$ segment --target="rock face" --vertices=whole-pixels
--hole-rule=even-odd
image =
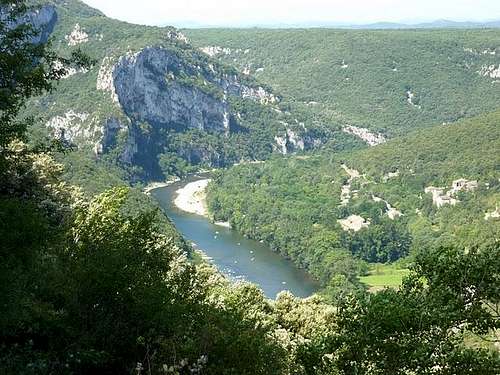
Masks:
[[[55,7],[51,5],[46,5],[29,12],[24,16],[9,25],[12,29],[22,24],[29,24],[33,25],[34,29],[38,31],[38,34],[32,38],[33,44],[46,43],[50,35],[53,31],[58,19],[58,16]],[[0,9],[0,18],[5,19],[9,13],[9,8],[3,5]]]
[[[96,143],[94,149],[96,154],[104,153],[110,150],[116,146],[117,138],[119,132],[128,130],[128,126],[118,119],[114,117],[110,117],[112,118],[107,119],[101,128],[101,134],[102,134],[100,142]],[[137,150],[133,149],[133,143],[125,145],[122,157],[124,160],[128,158],[130,161],[131,157],[127,153],[131,152],[133,155]]]
[[[481,76],[488,77],[496,79],[500,78],[500,65],[485,65],[481,67],[481,68],[478,72]]]
[[[432,194],[433,199],[433,203],[439,208],[447,204],[451,205],[455,205],[460,201],[454,198],[455,195],[461,191],[466,192],[470,192],[476,190],[479,186],[478,181],[472,181],[462,178],[457,180],[453,181],[451,189],[445,192],[445,188],[435,187],[432,186],[425,188],[424,192],[427,194]]]
[[[395,208],[385,200],[379,197],[372,195],[372,198],[374,202],[383,202],[386,206],[387,210],[386,213],[391,220],[394,220],[399,217],[404,215],[401,212]]]
[[[29,15],[29,22],[34,25],[35,29],[39,30],[40,34],[36,38],[36,43],[44,43],[48,41],[50,35],[53,31],[58,19],[57,13],[54,7],[49,5],[46,5],[35,11]]]
[[[126,56],[122,58],[114,69],[114,83],[119,102],[126,114],[135,122],[146,122],[157,128],[163,127],[179,130],[195,129],[202,130],[228,131],[231,123],[228,104],[223,97],[218,97],[207,90],[188,83],[184,80],[177,79],[181,73],[191,77],[198,77],[206,85],[214,85],[212,77],[199,76],[195,68],[187,64],[171,51],[163,48],[147,48],[136,54]]]
[[[461,191],[465,191],[469,192],[475,190],[479,187],[478,181],[474,180],[472,181],[462,178],[461,179],[455,180],[452,184],[452,188],[449,193],[454,194]]]
[[[80,139],[90,139],[94,137],[94,134],[87,129],[84,125],[89,117],[89,113],[75,113],[74,111],[70,110],[62,116],[55,116],[46,123],[46,127],[50,128],[54,133],[55,137],[65,142],[74,144]]]
[[[207,63],[206,57],[195,53],[187,54],[180,49],[159,47],[147,47],[136,53],[129,53],[119,59],[115,65],[109,57],[102,61],[97,82],[97,89],[109,92],[113,100],[119,104],[120,108],[131,121],[125,153],[121,160],[138,164],[153,175],[159,175],[158,155],[168,149],[173,135],[191,131],[205,132],[219,137],[228,137],[233,133],[250,131],[241,122],[241,117],[231,109],[231,100],[250,100],[264,106],[273,106],[279,102],[278,98],[261,86],[250,83],[252,79],[244,78],[235,72],[214,64]],[[221,148],[217,149],[206,143],[194,144],[190,142],[174,152],[192,164],[202,163],[214,167],[224,166],[226,162]],[[295,148],[300,149],[304,147],[293,133],[289,133],[289,142]]]
[[[430,186],[430,187],[425,188],[425,190],[424,190],[426,194],[432,194],[433,203],[439,208],[444,206],[445,205],[456,205],[459,201],[453,198],[449,195],[444,193],[444,188],[442,188]]]
[[[114,71],[114,65],[112,59],[109,57],[105,57],[102,62],[98,74],[96,86],[96,89],[100,91],[106,91],[110,93],[113,102],[118,103],[118,98],[116,94],[113,75]]]
[[[68,145],[77,146],[91,146],[96,155],[101,154],[109,150],[116,145],[117,136],[119,131],[127,129],[118,119],[112,117],[101,123],[87,113],[77,113],[71,110],[60,116],[56,116],[52,118],[45,124],[48,129],[50,129],[54,137],[59,140]]]
[[[86,43],[89,41],[89,36],[81,26],[77,23],[71,33],[65,37],[66,41],[68,42],[68,46],[75,46],[79,44]]]
[[[418,103],[418,101],[416,97],[416,94],[409,89],[406,92],[406,97],[407,103],[416,108],[420,109],[421,107]]]
[[[231,54],[231,49],[218,46],[208,46],[204,47],[201,47],[200,50],[211,57],[214,57],[220,54],[229,55]]]
[[[351,188],[352,182],[356,179],[361,178],[362,176],[360,172],[354,169],[351,169],[344,164],[341,165],[343,166],[341,166],[348,175],[349,177],[347,183],[342,186],[340,198],[341,198],[341,206],[346,206],[349,204],[351,197]]]
[[[367,129],[362,128],[349,125],[343,127],[343,132],[354,135],[358,137],[364,141],[371,146],[375,146],[386,142],[385,137],[381,134],[376,134],[371,132]]]
[[[357,232],[364,228],[368,228],[370,224],[370,221],[365,219],[362,217],[358,215],[352,215],[346,218],[347,219],[337,220],[337,221],[341,226],[344,231],[348,231],[353,230],[351,231]]]
[[[137,53],[123,56],[113,68],[109,66],[103,71],[100,88],[111,92],[112,97],[117,99],[122,110],[131,121],[122,161],[129,163],[139,165],[151,176],[160,176],[161,172],[158,163],[158,155],[162,153],[168,145],[169,134],[194,130],[223,135],[228,135],[233,128],[239,125],[230,112],[227,96],[239,90],[232,89],[232,83],[213,72],[198,65],[190,63],[171,50],[158,47],[148,47]],[[203,163],[214,166],[220,166],[225,163],[218,152],[199,145],[188,145],[177,154],[192,164]],[[113,84],[104,84],[111,71],[113,76]]]
[[[79,68],[67,67],[60,61],[56,61],[55,66],[58,69],[66,68],[66,74],[61,77],[61,79],[66,79],[80,73],[87,73],[89,69],[85,68]]]

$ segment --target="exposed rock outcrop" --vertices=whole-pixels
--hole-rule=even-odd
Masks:
[[[61,61],[56,61],[55,64],[55,68],[57,69],[61,69],[65,68],[66,72],[62,77],[61,75],[61,79],[66,79],[71,77],[77,74],[81,73],[83,74],[88,72],[88,69],[83,67],[79,68],[69,67],[65,66]]]
[[[481,75],[481,76],[488,77],[495,79],[496,79],[500,78],[500,65],[483,65],[477,73]]]
[[[68,44],[68,46],[75,46],[79,44],[86,43],[89,41],[89,36],[87,32],[77,23],[71,33],[65,36],[65,38]]]
[[[36,44],[48,42],[49,37],[53,31],[58,19],[58,16],[55,7],[51,5],[45,5],[27,13],[22,17],[7,25],[9,28],[13,29],[18,26],[24,24],[31,24],[37,32],[37,34],[31,38],[32,43]],[[0,6],[0,18],[5,20],[9,15],[11,7],[5,6]]]
[[[362,217],[358,215],[352,215],[344,219],[338,220],[338,222],[341,226],[344,231],[348,231],[353,230],[351,231],[357,232],[364,228],[368,228],[370,224],[370,221],[365,219]]]
[[[218,46],[208,46],[204,47],[201,47],[200,50],[211,57],[216,57],[216,56],[221,54],[226,55],[230,55],[231,53],[231,49],[229,48],[225,48]]]
[[[198,49],[211,57],[225,56],[229,56],[233,54],[242,54],[247,55],[250,51],[250,49],[244,49],[244,50],[240,48],[232,50],[233,49],[225,47],[217,46],[205,46]]]
[[[122,57],[114,69],[113,73],[115,90],[120,104],[127,115],[135,122],[146,122],[157,128],[163,128],[181,130],[192,129],[222,131],[228,131],[230,123],[228,120],[229,106],[222,96],[218,96],[216,91],[212,92],[208,91],[208,85],[222,92],[224,87],[216,86],[214,77],[210,77],[199,73],[196,68],[188,64],[171,51],[163,48],[157,48],[149,47],[136,54],[132,54]],[[198,86],[190,80],[176,78],[182,75],[200,80],[204,86]]]
[[[271,93],[267,92],[263,87],[257,87],[257,88],[246,86],[242,86],[241,95],[244,98],[249,98],[258,101],[262,104],[274,104],[280,101],[276,96]]]
[[[77,144],[95,138],[95,130],[86,125],[89,118],[89,113],[77,113],[71,110],[62,115],[53,117],[46,123],[46,127],[52,130],[54,137],[69,144]]]
[[[483,50],[482,51],[471,48],[463,48],[464,52],[466,52],[475,55],[488,55],[495,56],[496,54],[496,49],[492,48],[488,48]]]
[[[116,145],[117,134],[120,130],[124,130],[128,127],[123,124],[117,119],[112,117],[101,123],[98,120],[87,113],[78,113],[71,110],[62,115],[53,117],[46,123],[46,127],[52,132],[53,136],[66,144],[77,146],[91,146],[96,155],[100,154],[109,150]]]
[[[478,181],[474,180],[469,180],[462,178],[457,180],[453,181],[451,190],[447,193],[450,194],[455,194],[461,191],[465,191],[469,192],[475,190],[479,187]]]
[[[298,151],[304,151],[306,147],[306,143],[310,145],[311,141],[307,136],[302,136],[298,134],[299,133],[290,129],[286,129],[285,134],[275,136],[275,143],[276,141],[275,150],[284,155]]]
[[[118,97],[116,93],[113,76],[114,70],[114,66],[113,59],[107,56],[103,60],[100,67],[98,74],[96,88],[101,91],[106,91],[110,93],[113,102],[118,103]]]
[[[418,101],[415,93],[410,90],[412,89],[408,89],[406,92],[406,99],[409,105],[410,104],[412,106],[420,109],[421,107],[418,103]]]
[[[343,127],[343,132],[354,135],[358,137],[364,141],[371,146],[375,146],[386,142],[385,137],[381,134],[376,134],[371,132],[367,129],[349,125]]]
[[[372,198],[374,202],[382,202],[386,205],[386,209],[387,209],[386,213],[391,220],[394,220],[399,217],[404,215],[401,212],[395,208],[385,200],[379,197],[373,196],[372,194]]]
[[[188,38],[181,32],[175,29],[172,29],[167,32],[166,36],[171,40],[179,42],[186,44],[190,43],[189,42]]]
[[[288,141],[286,137],[277,136],[276,135],[275,140],[277,146],[277,150],[280,152],[284,155],[285,155],[288,153],[288,149],[287,145]]]
[[[241,124],[242,118],[232,111],[230,102],[234,99],[248,99],[263,105],[277,103],[280,99],[261,86],[249,84],[250,80],[215,64],[206,64],[205,58],[195,54],[187,55],[176,49],[160,47],[147,47],[135,53],[130,53],[120,58],[115,65],[109,57],[102,61],[97,83],[97,89],[108,91],[131,121],[128,137],[127,157],[121,159],[142,165],[145,170],[159,174],[157,158],[168,146],[169,134],[177,134],[188,131],[200,131],[227,137],[234,132],[249,131]],[[215,167],[223,166],[226,162],[221,151],[204,142],[198,144],[190,143],[175,150],[178,155],[193,164],[201,163]],[[287,141],[293,149],[303,149],[303,144],[295,133],[287,131]]]
[[[462,178],[454,181],[453,182],[451,187],[452,188],[445,192],[445,188],[440,188],[431,186],[424,189],[425,193],[431,193],[433,198],[433,203],[439,208],[447,204],[451,205],[455,205],[460,201],[453,197],[459,192],[470,192],[476,190],[479,186],[478,182],[474,180],[473,181]]]
[[[439,208],[444,206],[445,205],[456,205],[458,202],[458,200],[453,198],[449,195],[444,193],[445,189],[431,186],[426,188],[425,188],[424,192],[427,194],[432,194],[432,199],[434,204]]]
[[[351,197],[351,188],[352,182],[356,179],[360,178],[362,176],[359,171],[352,169],[348,168],[344,163],[342,167],[349,177],[349,179],[346,184],[344,184],[341,188],[341,196],[340,194],[341,201],[341,205],[343,206],[347,206],[350,201]]]
[[[114,148],[117,144],[117,140],[119,132],[126,131],[128,130],[128,124],[125,124],[121,121],[115,117],[111,117],[105,121],[101,128],[101,133],[102,135],[100,141],[96,143],[94,149],[96,154],[104,153]],[[131,149],[128,147],[134,147],[134,143],[128,143],[124,145],[124,149],[122,153],[122,159],[126,159],[131,160],[131,155],[138,151],[135,149]]]

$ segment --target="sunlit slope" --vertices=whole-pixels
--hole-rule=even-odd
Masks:
[[[406,30],[370,31],[318,29],[300,30],[260,30],[256,29],[236,30],[212,29],[184,31],[197,47],[218,46],[226,49],[209,51],[227,63],[256,76],[286,96],[294,98],[296,103],[324,115],[324,121],[339,125],[349,124],[378,130],[389,136],[405,134],[416,128],[445,123],[491,111],[500,106],[500,43],[500,30],[491,29],[475,30]]]
[[[500,228],[498,220],[500,195],[500,111],[449,125],[442,125],[419,131],[372,148],[341,154],[324,153],[309,157],[293,157],[277,159],[258,165],[242,165],[231,169],[217,177],[209,192],[210,207],[217,220],[229,220],[236,229],[251,237],[268,242],[274,248],[309,270],[326,284],[339,271],[337,265],[346,263],[346,253],[369,262],[390,262],[438,244],[460,243],[465,245],[477,239],[495,238]],[[462,179],[463,186],[456,181]]]

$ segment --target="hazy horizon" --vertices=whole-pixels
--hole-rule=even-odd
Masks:
[[[375,23],[389,23],[416,24],[444,20],[456,22],[467,22],[480,23],[500,20],[500,2],[492,0],[478,0],[474,1],[460,0],[422,0],[417,3],[405,3],[398,0],[353,0],[348,3],[341,0],[297,0],[281,1],[263,0],[241,1],[219,0],[188,0],[176,3],[166,2],[159,0],[144,0],[140,5],[134,0],[82,0],[87,4],[100,10],[110,17],[129,22],[150,25],[172,25],[178,27],[260,27],[301,26],[315,27],[330,26],[368,25]]]

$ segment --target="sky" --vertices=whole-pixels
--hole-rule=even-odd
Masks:
[[[82,0],[86,3],[100,10],[110,17],[134,23],[153,25],[171,25],[179,27],[199,26],[236,26],[317,24],[364,24],[378,22],[395,22],[414,23],[444,19],[458,21],[483,21],[500,19],[500,0],[140,0]]]

